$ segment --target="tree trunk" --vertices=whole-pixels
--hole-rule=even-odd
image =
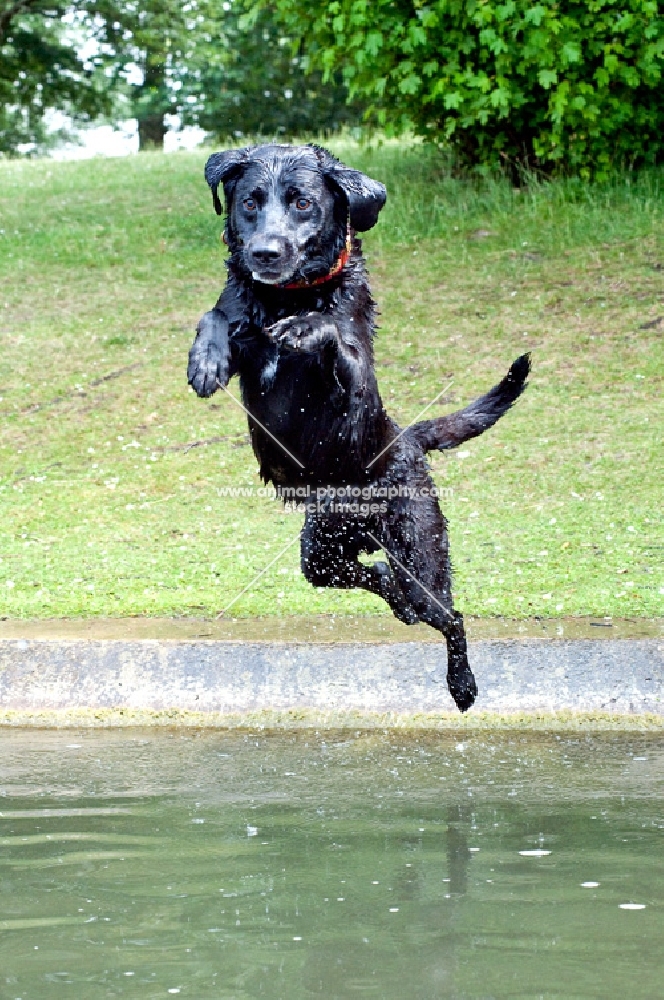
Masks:
[[[164,113],[156,113],[147,116],[138,122],[139,146],[139,150],[154,149],[163,149],[163,142],[167,129],[164,120]]]

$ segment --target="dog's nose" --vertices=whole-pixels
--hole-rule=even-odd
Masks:
[[[255,239],[246,245],[245,260],[255,280],[273,283],[284,280],[292,274],[294,266],[294,249],[289,240],[277,234],[256,234]]]
[[[277,261],[284,255],[284,248],[279,242],[275,240],[252,246],[251,251],[251,256],[256,262],[264,265],[268,265]]]

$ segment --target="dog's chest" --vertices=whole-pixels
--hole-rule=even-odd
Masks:
[[[326,410],[330,405],[330,392],[325,373],[318,357],[293,355],[275,350],[264,355],[256,371],[247,372],[242,380],[245,396],[252,409],[273,433],[283,432],[302,427],[305,422],[317,421],[321,416],[326,416]]]

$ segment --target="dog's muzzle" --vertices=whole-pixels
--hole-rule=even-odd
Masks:
[[[261,236],[250,241],[246,246],[245,253],[246,262],[254,280],[269,284],[279,284],[291,277],[295,270],[296,255],[292,243],[284,237],[276,236],[271,237]]]

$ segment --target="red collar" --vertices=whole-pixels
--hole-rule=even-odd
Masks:
[[[344,247],[336,261],[328,273],[311,281],[302,279],[279,286],[285,289],[297,289],[308,288],[320,285],[327,282],[337,276],[344,268],[350,260],[352,245],[352,239],[350,225],[347,230],[346,242]]]

